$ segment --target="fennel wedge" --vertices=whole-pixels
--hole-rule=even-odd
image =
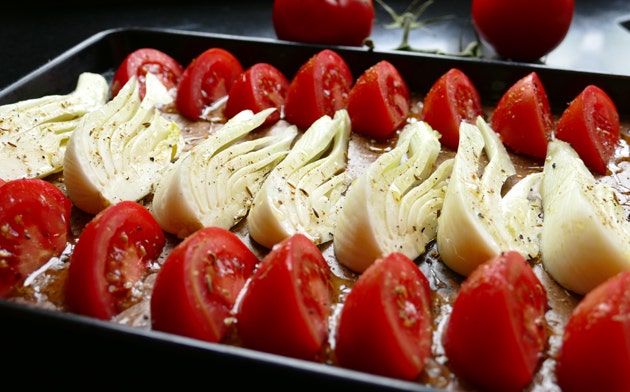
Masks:
[[[462,275],[467,276],[479,265],[504,251],[513,250],[518,251],[527,259],[537,257],[540,252],[540,240],[542,221],[542,204],[540,198],[532,192],[539,183],[542,173],[534,173],[523,178],[503,196],[502,189],[507,180],[517,172],[504,146],[496,133],[482,118],[478,117],[475,125],[462,122],[460,126],[460,140],[451,176],[444,200],[442,211],[438,221],[437,246],[442,260],[449,268]],[[483,165],[484,152],[488,162]]]
[[[630,225],[625,209],[616,196],[614,188],[604,183],[599,183],[584,164],[570,144],[556,139],[549,143],[544,169],[544,177],[540,188],[543,202],[544,221],[542,230],[541,253],[543,265],[552,277],[565,288],[579,294],[584,295],[596,286],[619,272],[630,270]]]
[[[180,157],[169,169],[157,186],[154,195],[152,208],[153,213],[162,229],[183,239],[202,227],[217,226],[228,229],[235,225],[246,216],[249,211],[253,197],[257,194],[269,172],[286,156],[297,133],[296,126],[289,126],[276,133],[247,140],[242,139],[263,124],[264,120],[276,109],[269,108],[255,114],[249,110],[242,111],[230,119],[223,127]]]
[[[135,77],[131,78],[114,98],[105,105],[83,117],[69,140],[64,160],[64,180],[69,197],[77,207],[86,212],[95,214],[110,205],[123,200],[131,200],[138,201],[152,192],[163,171],[172,161],[178,157],[183,147],[183,139],[180,128],[176,123],[165,118],[159,110],[157,105],[170,103],[172,99],[165,87],[152,73],[146,75],[146,96],[140,100],[138,82]]]
[[[42,178],[62,170],[67,142],[82,117],[86,114],[97,109],[106,103],[110,88],[104,77],[98,74],[86,72],[79,75],[75,91],[65,95],[51,95],[0,106],[0,162],[0,177],[6,181],[19,178]]]
[[[339,202],[351,180],[350,175],[345,171],[347,163],[347,152],[351,129],[350,119],[347,111],[342,109],[336,112],[333,117],[324,116],[315,121],[300,137],[284,160],[273,170],[265,181],[261,190],[254,198],[247,222],[250,236],[258,243],[268,248],[296,233],[304,234],[316,244],[321,244],[332,240]]]
[[[379,156],[350,186],[342,203],[333,239],[335,254],[339,262],[356,272],[362,273],[377,259],[393,252],[401,252],[413,260],[424,252],[427,244],[435,238],[437,230],[437,218],[441,209],[448,178],[451,174],[453,159],[446,160],[436,167],[436,161],[440,152],[439,133],[431,128],[426,122],[413,122],[403,129],[393,149]]]

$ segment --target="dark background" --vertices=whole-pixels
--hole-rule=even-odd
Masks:
[[[19,1],[0,7],[0,52],[2,56],[0,68],[0,88],[3,88],[96,33],[107,29],[126,27],[154,27],[271,38],[275,38],[271,16],[272,1],[147,1],[85,1],[85,5],[71,6],[66,2]],[[630,20],[630,0],[576,0],[575,15],[570,31],[561,45],[543,60],[547,66],[560,68],[630,75],[630,33],[622,27],[624,21]],[[439,49],[446,52],[457,52],[474,38],[470,17],[470,0],[435,0],[420,19],[451,15],[450,19],[412,32],[410,39],[412,46],[423,49]],[[377,15],[372,37],[378,48],[394,49],[402,39],[402,30],[388,30],[383,27],[392,20],[381,6],[375,3]],[[412,0],[386,0],[388,4],[398,12],[403,12]],[[487,56],[492,57],[492,53],[487,51]]]

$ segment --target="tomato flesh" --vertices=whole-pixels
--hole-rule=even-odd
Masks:
[[[332,1],[310,0],[275,0],[272,9],[272,19],[275,32],[279,39],[310,43],[337,45],[361,46],[372,30],[375,16],[375,12],[372,0],[352,0]]]
[[[253,272],[258,260],[252,251],[231,231],[217,227],[206,227],[190,235],[174,248],[160,268],[154,284],[151,299],[151,320],[153,329],[212,342],[219,342],[228,334],[230,327],[226,321],[230,316],[238,295]]]
[[[340,317],[336,339],[335,353],[338,362],[341,366],[384,376],[409,380],[416,379],[425,366],[425,361],[431,355],[432,327],[431,299],[429,282],[414,262],[401,253],[392,253],[378,260],[360,275],[345,300]]]
[[[573,18],[574,6],[574,0],[473,0],[471,11],[474,25],[481,38],[489,44],[500,55],[506,58],[518,61],[536,61],[553,50],[563,41],[569,30]]]
[[[183,73],[183,68],[174,58],[163,52],[153,48],[141,48],[130,53],[123,61],[117,69],[112,80],[111,89],[112,97],[115,97],[123,86],[134,76],[138,77],[140,98],[144,98],[146,91],[146,74],[150,72],[158,77],[168,90],[177,87]]]
[[[558,384],[565,392],[594,390],[609,391],[630,391],[630,376],[627,371],[630,367],[630,272],[621,272],[587,293],[574,309],[565,327],[563,338],[556,364],[556,373]]]
[[[444,146],[456,150],[459,143],[459,128],[462,121],[474,123],[477,117],[483,115],[482,105],[480,96],[473,82],[460,69],[452,68],[440,77],[432,86],[423,101],[423,106],[420,118],[441,134],[440,142]]]
[[[238,334],[245,346],[258,350],[303,359],[313,359],[322,347],[328,334],[328,321],[332,300],[329,280],[330,269],[318,247],[303,234],[294,234],[273,247],[260,263],[243,294],[237,312],[237,324]]]
[[[304,131],[316,120],[325,115],[333,116],[336,111],[347,107],[350,91],[354,82],[352,74],[345,60],[337,53],[329,49],[324,49],[313,56],[299,68],[296,74],[291,81],[288,89],[285,104],[285,119]]]
[[[281,109],[283,108],[289,84],[289,81],[283,73],[275,67],[266,63],[257,63],[244,71],[234,83],[229,93],[224,112],[226,118],[231,118],[243,110],[251,110],[256,113],[268,108],[277,108],[278,110],[269,115],[262,126],[270,125],[278,121],[281,116]]]
[[[555,137],[570,143],[587,166],[599,174],[606,174],[607,166],[613,155],[617,144],[620,138],[620,121],[616,106],[612,100],[603,90],[596,86],[589,85],[569,104],[558,121],[555,133]]]
[[[464,380],[483,390],[512,391],[520,391],[530,383],[542,356],[547,337],[545,320],[544,316],[547,308],[547,296],[544,288],[525,259],[518,252],[510,251],[501,254],[477,267],[462,284],[459,292],[452,306],[452,312],[448,320],[442,337],[442,341],[450,369]]]
[[[112,205],[98,213],[85,226],[78,239],[71,256],[66,283],[66,302],[70,311],[104,320],[108,320],[133,303],[132,288],[147,270],[149,263],[157,259],[165,245],[166,239],[164,234],[157,222],[145,207],[135,201],[123,201]]]
[[[21,283],[32,273],[53,257],[59,256],[66,248],[70,225],[70,217],[72,204],[69,198],[58,188],[53,184],[41,179],[29,179],[25,178],[12,180],[0,185],[0,297],[7,297],[16,286]]]
[[[209,48],[191,61],[184,71],[178,89],[176,99],[176,106],[179,113],[189,119],[196,120],[202,116],[203,111],[206,107],[215,103],[220,99],[228,96],[231,88],[243,70],[241,63],[232,53],[220,48]]]
[[[347,110],[351,120],[353,131],[364,136],[379,139],[385,139],[389,137],[404,124],[409,113],[411,100],[410,91],[405,81],[395,67],[387,61],[383,60],[370,67],[358,78],[356,83],[352,88],[349,94]]]
[[[554,123],[548,98],[541,80],[535,72],[531,72],[513,84],[502,96],[496,106],[491,119],[491,126],[500,136],[504,144],[515,152],[527,155],[534,158],[542,159],[546,157],[547,146],[553,131]]]

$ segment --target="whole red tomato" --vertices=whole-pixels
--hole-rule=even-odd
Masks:
[[[369,37],[372,30],[375,14],[372,0],[274,0],[272,15],[275,32],[279,39],[309,43],[338,45],[361,46],[365,38]]]
[[[472,14],[474,25],[480,37],[490,45],[501,56],[517,61],[536,61],[556,48],[564,39],[569,29],[573,16],[575,0],[472,0]]]

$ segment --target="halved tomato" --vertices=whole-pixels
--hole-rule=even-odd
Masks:
[[[188,118],[194,120],[199,119],[206,107],[216,103],[219,99],[227,97],[234,83],[243,71],[243,67],[237,58],[231,53],[221,48],[210,48],[205,51],[195,58],[191,62],[185,69],[178,87],[176,99],[176,106],[179,113]]]
[[[432,86],[423,101],[423,106],[420,118],[441,134],[440,142],[444,146],[456,150],[459,143],[459,128],[462,121],[474,123],[477,117],[483,115],[481,98],[473,82],[460,69],[452,68],[440,77]]]
[[[237,311],[237,326],[238,334],[245,346],[258,350],[303,359],[313,359],[322,347],[328,335],[328,320],[331,311],[332,295],[329,281],[330,269],[319,248],[307,237],[301,234],[294,234],[273,247],[260,263],[244,292]]]
[[[158,223],[145,207],[135,201],[121,201],[101,211],[88,222],[81,233],[73,250],[68,271],[65,290],[66,303],[70,311],[104,320],[108,320],[138,300],[133,297],[133,286],[142,278],[150,263],[158,259],[165,245],[166,238]]]
[[[548,97],[541,80],[536,72],[532,72],[516,82],[506,91],[497,104],[491,118],[491,126],[500,136],[503,143],[517,153],[521,153],[535,158],[544,159],[546,155],[548,141],[552,135],[554,124]]]
[[[620,138],[620,121],[616,106],[610,97],[600,88],[590,84],[569,104],[558,121],[555,133],[555,137],[570,143],[588,168],[600,174],[606,174],[608,164],[615,151],[616,145]]]
[[[521,391],[529,384],[541,360],[547,337],[545,315],[547,308],[547,296],[544,288],[531,267],[519,253],[510,250],[478,266],[462,284],[459,292],[452,306],[452,310],[442,336],[442,341],[449,368],[460,377],[481,390],[506,391]]]
[[[583,391],[630,391],[630,385],[630,328],[630,272],[621,272],[587,293],[574,309],[565,327],[562,342],[556,363],[556,373],[558,384],[564,392]]]
[[[60,255],[66,247],[70,227],[71,201],[62,191],[53,184],[42,179],[24,179],[11,180],[0,185],[0,297],[6,297],[16,285],[21,283],[32,273],[53,257]]]
[[[361,274],[344,301],[339,321],[336,339],[335,353],[339,365],[357,370],[385,376],[409,380],[417,378],[425,366],[425,362],[431,355],[433,325],[430,288],[428,280],[413,261],[401,253],[393,253],[377,260]]]
[[[368,68],[357,80],[349,94],[347,110],[351,120],[353,132],[376,139],[385,139],[389,137],[404,124],[410,109],[410,91],[405,81],[392,63],[383,60]]]
[[[253,272],[258,260],[254,253],[243,243],[237,235],[226,229],[218,227],[205,227],[187,237],[175,247],[161,266],[155,281],[151,297],[151,320],[153,329],[213,342],[219,342],[227,335],[231,324],[227,321],[232,314],[232,309],[241,290]]]
[[[168,90],[177,87],[184,71],[182,66],[173,58],[169,55],[159,50],[152,48],[141,48],[130,53],[119,66],[114,75],[111,86],[111,91],[112,97],[116,96],[120,90],[129,80],[133,76],[138,77],[140,98],[144,98],[146,91],[146,74],[150,72],[158,77]]]
[[[287,93],[285,104],[285,119],[304,131],[316,120],[326,114],[333,118],[336,111],[347,107],[349,94],[354,82],[353,76],[345,60],[337,53],[329,49],[324,49],[313,56],[301,66],[291,81]]]
[[[289,84],[289,82],[285,75],[278,69],[272,65],[267,63],[257,63],[252,66],[243,72],[234,83],[229,93],[224,112],[226,118],[229,119],[243,110],[249,109],[256,113],[271,107],[279,109],[268,116],[263,125],[270,125],[278,121],[281,116],[281,111],[284,105]]]

